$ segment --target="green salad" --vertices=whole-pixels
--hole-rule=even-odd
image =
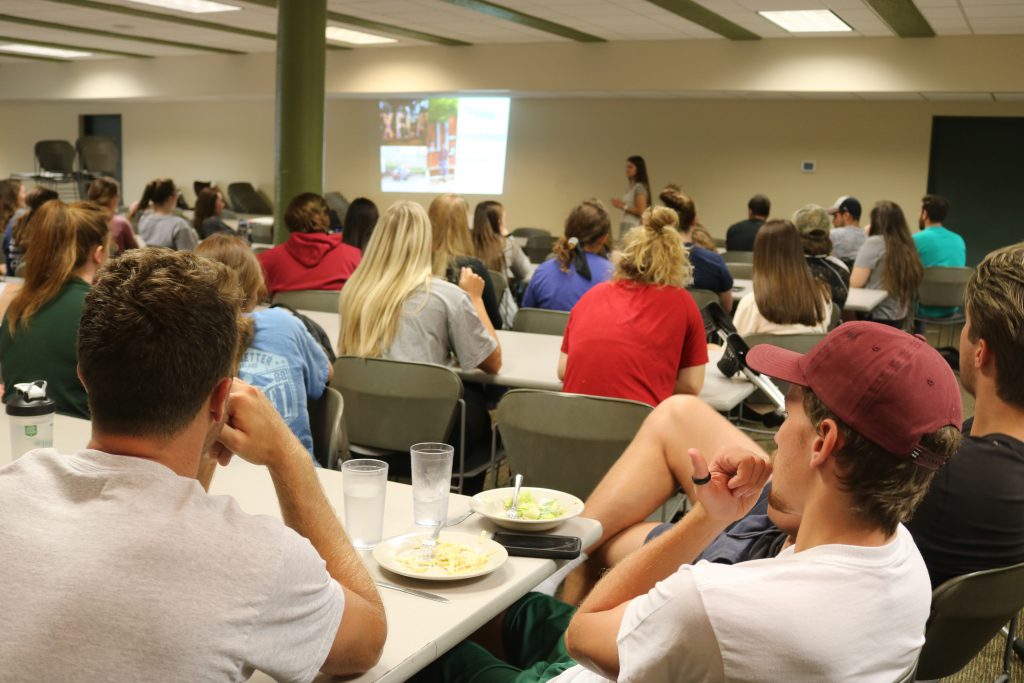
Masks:
[[[538,499],[529,490],[521,490],[517,505],[517,511],[519,519],[532,520],[546,520],[555,519],[563,515],[565,511],[556,498]],[[503,500],[503,506],[506,511],[512,506],[512,497]]]

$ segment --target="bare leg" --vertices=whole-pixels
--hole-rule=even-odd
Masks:
[[[697,397],[678,395],[663,401],[645,421],[630,445],[604,477],[587,500],[582,515],[602,522],[602,537],[586,551],[593,557],[567,578],[564,595],[565,601],[574,604],[582,600],[607,566],[604,561],[623,557],[642,543],[650,529],[622,534],[632,527],[642,523],[680,487],[692,498],[691,464],[687,453],[689,448],[697,448],[710,459],[722,446],[736,446],[763,453],[755,442]],[[601,547],[621,534],[606,554]]]

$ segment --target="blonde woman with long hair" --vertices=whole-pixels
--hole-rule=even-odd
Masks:
[[[307,402],[320,398],[333,374],[333,369],[323,348],[315,341],[301,321],[284,308],[255,309],[260,300],[267,294],[261,267],[249,244],[234,234],[215,233],[203,240],[195,250],[196,254],[225,265],[237,274],[244,299],[242,311],[245,315],[242,344],[243,350],[237,375],[244,381],[262,390],[312,457],[313,443]]]
[[[753,289],[740,300],[733,319],[737,332],[742,336],[754,334],[775,334],[827,333],[831,308],[830,290],[827,284],[815,278],[805,261],[803,243],[800,233],[791,221],[783,220],[770,220],[761,227],[755,239],[753,258]]]
[[[884,289],[889,295],[867,315],[867,319],[902,328],[923,276],[923,266],[908,227],[904,213],[898,205],[890,201],[879,201],[872,210],[869,236],[861,246],[856,258],[850,280],[851,287],[861,287],[869,289]]]
[[[433,251],[432,268],[433,275],[446,279],[453,284],[460,284],[462,269],[468,268],[485,282],[482,297],[487,315],[494,327],[500,328],[502,324],[501,312],[494,287],[487,268],[484,263],[474,256],[474,248],[469,226],[469,206],[465,199],[455,194],[441,194],[431,202],[428,213],[432,234],[432,247]]]
[[[566,392],[625,398],[656,405],[674,393],[699,395],[704,379],[704,367],[708,360],[704,326],[700,311],[685,286],[693,273],[684,243],[678,231],[678,216],[671,208],[657,207],[643,212],[642,225],[627,232],[611,281],[596,285],[583,296],[572,310],[562,345],[558,373]]]
[[[436,274],[434,268],[431,225],[427,213],[415,202],[398,202],[383,213],[367,247],[363,260],[342,292],[340,303],[342,326],[338,344],[340,354],[442,364],[449,364],[453,351],[462,368],[479,368],[488,373],[496,373],[501,367],[501,347],[483,304],[484,281],[467,267],[461,268],[457,287]]]
[[[0,363],[4,384],[4,401],[10,400],[15,384],[44,379],[48,384],[48,393],[60,413],[88,419],[90,415],[86,392],[77,375],[77,332],[85,300],[97,271],[108,258],[109,231],[107,214],[101,206],[87,202],[68,205],[52,199],[33,212],[31,219],[31,244],[25,255],[25,281],[8,307],[0,328]]]

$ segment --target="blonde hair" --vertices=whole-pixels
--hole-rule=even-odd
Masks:
[[[27,327],[33,315],[57,296],[64,285],[78,269],[85,265],[96,247],[108,245],[109,228],[106,209],[91,202],[79,202],[69,205],[57,200],[50,200],[31,213],[31,246],[25,251],[25,279],[22,288],[9,305],[6,315],[11,332],[22,325]]]
[[[413,202],[403,201],[390,206],[382,215],[368,243],[361,262],[343,289],[340,299],[341,330],[338,345],[340,354],[364,357],[377,357],[392,344],[406,299],[420,286],[428,287],[432,276],[431,253],[431,230],[429,217],[421,206]]]
[[[472,256],[474,252],[469,228],[468,211],[468,203],[460,196],[449,193],[440,195],[431,202],[428,212],[429,222],[432,232],[432,240],[433,258],[432,273],[442,278],[457,256]]]
[[[250,246],[247,242],[233,234],[217,233],[203,240],[195,250],[196,254],[226,265],[237,275],[245,300],[243,306],[243,311],[251,311],[267,293],[262,269]]]
[[[613,281],[631,281],[651,285],[684,287],[693,273],[687,251],[678,230],[678,216],[674,210],[664,207],[654,207],[645,211],[642,217],[642,225],[631,229],[624,238],[621,255],[615,267]]]

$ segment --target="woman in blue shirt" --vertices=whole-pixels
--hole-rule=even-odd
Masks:
[[[530,281],[522,302],[523,307],[542,308],[552,310],[569,311],[584,293],[594,286],[609,279],[614,268],[608,257],[611,226],[609,215],[602,204],[596,200],[587,200],[575,207],[566,220],[564,235],[553,246],[555,257],[538,266]]]

